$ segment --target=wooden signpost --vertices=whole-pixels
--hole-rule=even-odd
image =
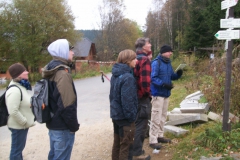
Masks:
[[[231,129],[231,125],[229,120],[229,116],[230,96],[231,79],[232,63],[232,55],[233,43],[232,39],[239,39],[240,37],[239,32],[240,34],[239,30],[231,30],[234,28],[239,28],[239,19],[234,20],[233,18],[234,16],[234,11],[233,6],[235,6],[238,2],[238,0],[225,0],[221,2],[221,10],[227,9],[226,14],[226,19],[222,19],[220,23],[220,27],[223,28],[229,28],[229,29],[221,31],[218,31],[215,35],[216,38],[219,39],[225,39],[226,41],[226,45],[225,50],[226,48],[227,52],[226,58],[227,56],[226,63],[226,78],[225,82],[224,99],[223,119],[223,128],[222,126],[223,131],[230,131]]]

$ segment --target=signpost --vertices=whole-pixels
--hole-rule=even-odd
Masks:
[[[220,27],[223,28],[230,28],[227,30],[218,31],[215,35],[216,38],[220,40],[226,40],[226,47],[225,47],[227,51],[226,57],[226,78],[225,82],[224,99],[223,118],[223,125],[222,127],[223,131],[230,131],[231,129],[231,125],[229,120],[229,116],[230,96],[231,79],[232,65],[232,55],[233,43],[232,39],[240,39],[240,30],[231,30],[231,29],[240,27],[240,20],[238,19],[233,19],[234,15],[234,11],[233,6],[235,6],[238,2],[238,0],[225,0],[221,2],[221,10],[227,9],[226,14],[226,19],[221,19],[220,23]]]
[[[238,2],[238,0],[225,0],[221,2],[221,10],[222,10],[235,6]]]
[[[239,39],[240,37],[240,30],[225,30],[221,31],[218,31],[215,35],[216,38],[220,40]]]
[[[220,22],[220,28],[240,28],[240,19],[221,19]]]

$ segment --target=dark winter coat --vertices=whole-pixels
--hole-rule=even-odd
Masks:
[[[51,121],[46,123],[48,129],[55,130],[69,130],[72,132],[76,132],[79,128],[79,126],[77,116],[77,98],[74,84],[70,72],[69,74],[70,69],[68,65],[68,61],[64,59],[55,57],[43,70],[43,78],[45,78],[49,79],[49,105],[52,110],[54,114],[54,115],[51,120]]]
[[[126,120],[131,123],[135,121],[137,113],[137,106],[138,102],[137,91],[137,87],[135,79],[133,75],[132,70],[128,65],[120,63],[116,63],[113,67],[112,72],[111,83],[110,94],[109,99],[110,97],[110,117],[114,120]]]
[[[171,90],[164,88],[163,86],[164,82],[166,84],[170,84],[172,83],[171,80],[176,80],[180,78],[182,76],[178,76],[173,70],[170,59],[168,62],[167,62],[163,60],[163,57],[159,56],[158,55],[156,59],[152,61],[151,68],[152,68],[151,77],[151,84],[150,89],[151,87],[151,92],[152,96],[169,97],[171,94]]]

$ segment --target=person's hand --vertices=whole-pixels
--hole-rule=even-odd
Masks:
[[[177,71],[177,74],[180,78],[182,76],[183,72],[183,70],[181,69]]]
[[[174,87],[172,83],[171,84],[163,83],[163,87],[169,90],[170,90]]]

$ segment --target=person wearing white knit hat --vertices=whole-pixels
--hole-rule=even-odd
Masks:
[[[48,51],[53,58],[42,70],[42,77],[49,80],[49,105],[54,115],[50,121],[45,123],[48,129],[49,129],[50,149],[48,156],[49,160],[61,159],[68,160],[70,159],[74,141],[75,137],[75,132],[79,129],[79,125],[77,117],[77,99],[76,92],[72,77],[70,73],[71,71],[71,65],[74,53],[72,50],[73,48],[67,39],[58,39],[50,44],[48,47]]]

